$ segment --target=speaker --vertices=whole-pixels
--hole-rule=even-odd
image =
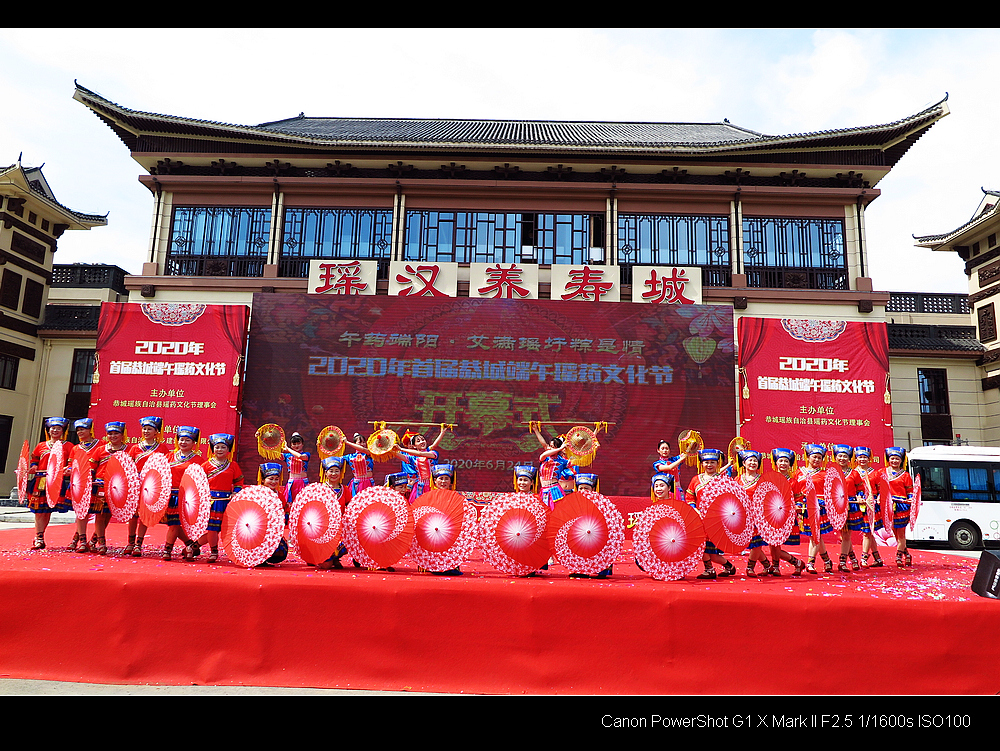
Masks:
[[[990,550],[983,550],[971,585],[972,591],[983,597],[995,599],[1000,599],[1000,554]]]

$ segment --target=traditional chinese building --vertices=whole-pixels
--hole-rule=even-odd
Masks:
[[[64,413],[73,363],[65,361],[66,351],[48,339],[44,330],[44,320],[53,282],[53,262],[59,240],[66,230],[85,230],[106,225],[106,217],[72,210],[58,202],[39,167],[25,167],[20,161],[0,170],[0,342],[0,486],[4,495],[13,487],[18,454],[25,437],[35,441],[40,435],[43,416]],[[93,366],[92,358],[82,369]],[[87,349],[92,352],[93,344],[88,342]]]
[[[971,442],[992,445],[1000,444],[1000,339],[997,332],[996,296],[1000,289],[1000,244],[996,241],[1000,230],[1000,192],[985,190],[970,219],[962,225],[947,232],[933,235],[914,236],[916,246],[956,253],[965,263],[965,271],[969,279],[967,314],[971,316],[973,336],[978,332],[977,344],[983,346],[974,362],[977,367],[970,371],[967,388],[961,388],[962,395],[958,396],[952,378],[952,369],[935,373],[921,387],[922,415],[929,414],[934,420],[940,412],[955,412],[956,408],[949,408],[949,400],[957,404],[957,410],[967,410],[974,404],[979,407],[982,425],[982,440]],[[944,325],[929,327],[939,336],[948,330]]]
[[[236,125],[130,110],[78,85],[74,97],[114,130],[142,168],[139,179],[150,191],[154,227],[140,274],[125,278],[131,301],[252,303],[254,293],[368,294],[671,304],[693,302],[729,308],[737,324],[743,316],[888,323],[895,443],[912,446],[962,437],[975,443],[989,440],[980,428],[988,404],[964,395],[982,349],[968,324],[968,308],[963,296],[882,293],[870,276],[864,211],[880,194],[879,183],[927,129],[949,112],[946,99],[914,115],[886,124],[791,135],[765,135],[731,123],[647,123],[390,119],[299,116],[256,125]],[[936,370],[943,368],[964,394],[953,397],[947,420],[929,415],[919,395],[941,388]]]

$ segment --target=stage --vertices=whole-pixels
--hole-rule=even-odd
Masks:
[[[218,564],[160,560],[165,526],[149,531],[142,559],[120,557],[126,526],[112,523],[108,539],[113,555],[69,553],[72,525],[52,524],[47,532],[47,550],[31,551],[32,528],[0,531],[0,597],[3,603],[3,638],[0,642],[0,677],[124,684],[308,687],[444,693],[537,695],[766,694],[995,694],[1000,688],[1000,649],[992,637],[1000,620],[1000,603],[974,594],[970,586],[978,560],[914,549],[912,568],[896,569],[894,550],[882,548],[886,568],[827,574],[760,578],[744,576],[746,557],[731,556],[740,575],[713,581],[657,582],[636,568],[629,539],[610,580],[569,579],[565,568],[557,565],[534,577],[513,578],[489,568],[478,549],[457,578],[421,573],[405,558],[392,572],[353,569],[320,571],[292,557],[274,568],[242,569],[222,558]]]

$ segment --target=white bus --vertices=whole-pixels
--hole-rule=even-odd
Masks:
[[[915,478],[919,473],[922,490],[922,501],[914,529],[907,528],[906,538],[915,542],[947,542],[953,549],[972,550],[991,542],[1000,541],[1000,448],[968,446],[929,446],[915,448],[908,452],[911,475]]]

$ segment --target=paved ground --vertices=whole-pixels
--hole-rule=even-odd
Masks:
[[[29,696],[46,695],[92,695],[115,696],[166,695],[205,696],[260,695],[284,696],[301,695],[373,696],[412,695],[436,695],[406,692],[365,691],[309,688],[298,689],[288,688],[195,686],[117,685],[110,685],[36,680],[0,679],[0,696],[9,695]]]

